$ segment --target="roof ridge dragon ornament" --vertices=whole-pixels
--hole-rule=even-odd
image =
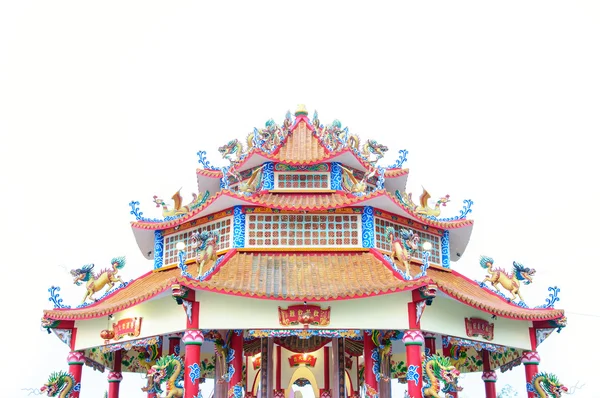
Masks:
[[[494,261],[493,258],[485,256],[481,256],[480,261],[480,266],[485,269],[490,274],[484,278],[483,283],[488,282],[500,293],[499,284],[512,295],[512,302],[518,296],[522,302],[523,300],[520,292],[521,282],[526,285],[533,283],[532,278],[535,274],[536,270],[532,268],[528,268],[517,262],[513,262],[513,272],[510,274],[505,270],[501,268],[493,268]]]
[[[217,259],[217,245],[220,237],[212,231],[202,231],[202,232],[198,231],[193,232],[191,236],[192,246],[196,253],[195,260],[198,267],[198,278],[202,277],[204,266],[208,263],[214,263]]]
[[[446,206],[447,203],[450,202],[450,195],[446,195],[437,200],[437,201],[433,208],[429,206],[428,202],[431,197],[428,191],[424,187],[419,200],[419,205],[415,204],[412,199],[412,193],[409,193],[396,191],[396,195],[399,200],[411,210],[417,214],[426,216],[431,217],[438,217],[441,213],[440,206]]]
[[[120,269],[124,268],[126,261],[124,256],[122,257],[116,257],[111,260],[111,264],[112,268],[105,268],[97,273],[93,273],[94,264],[89,264],[85,265],[81,268],[71,270],[70,273],[74,278],[73,283],[78,286],[82,284],[82,282],[86,282],[86,293],[82,302],[82,305],[88,299],[96,301],[92,297],[94,293],[98,292],[106,286],[108,287],[107,292],[111,290],[116,282],[124,283],[120,276],[117,274]]]
[[[458,378],[460,376],[460,372],[453,366],[448,358],[435,354],[427,356],[422,353],[423,383],[423,388],[422,390],[424,398],[443,398],[440,394],[440,392],[446,393],[453,391],[460,391],[463,389],[457,386]],[[442,383],[444,384],[444,388],[441,387]]]
[[[40,388],[40,392],[45,393],[49,397],[68,398],[72,395],[70,394],[75,391],[75,380],[74,376],[67,372],[61,370],[61,371],[51,373],[49,377],[47,382]]]
[[[530,383],[527,383],[527,390],[536,393],[537,398],[561,398],[563,392],[568,393],[568,388],[563,385],[554,374],[544,372],[540,372],[534,375]]]

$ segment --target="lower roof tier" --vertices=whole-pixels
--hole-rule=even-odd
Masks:
[[[288,301],[329,301],[355,299],[417,289],[421,287],[435,284],[439,290],[452,298],[472,307],[498,316],[520,320],[545,321],[562,318],[565,311],[557,309],[531,309],[519,307],[496,294],[481,287],[477,283],[454,271],[429,268],[425,277],[405,281],[380,253],[375,250],[348,252],[317,252],[291,253],[268,251],[245,251],[233,249],[223,256],[215,267],[203,275],[203,281],[184,276],[179,268],[162,269],[145,274],[101,300],[86,307],[71,309],[57,309],[44,311],[44,318],[56,320],[77,320],[97,318],[125,310],[169,290],[173,285],[178,284],[193,289],[252,298]],[[196,264],[190,264],[187,271],[195,277],[198,272]],[[417,275],[421,269],[414,264],[411,275]]]

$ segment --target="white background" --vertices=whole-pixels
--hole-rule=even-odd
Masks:
[[[442,216],[456,215],[466,197],[474,200],[475,229],[469,247],[454,269],[479,280],[485,272],[478,265],[479,254],[491,255],[499,266],[509,267],[514,259],[538,270],[534,283],[522,290],[531,305],[543,304],[548,286],[557,284],[562,288],[560,306],[568,311],[569,325],[560,335],[554,334],[541,346],[542,370],[556,372],[565,384],[588,383],[577,395],[593,398],[599,352],[595,335],[600,325],[595,293],[598,277],[598,188],[597,143],[600,124],[600,10],[598,1],[432,1],[401,4],[394,2],[290,2],[22,1],[0,3],[0,186],[3,209],[1,228],[2,318],[2,397],[14,398],[28,396],[21,388],[42,386],[51,370],[66,369],[67,346],[40,330],[41,309],[49,307],[47,288],[59,284],[66,302],[77,305],[83,294],[60,265],[70,269],[89,263],[107,267],[112,256],[127,255],[127,264],[121,275],[128,281],[151,268],[138,250],[130,228],[129,200],[140,200],[146,217],[161,216],[151,200],[154,194],[167,198],[181,187],[186,201],[195,189],[196,151],[206,149],[213,164],[223,165],[216,148],[234,138],[241,138],[271,117],[281,124],[286,111],[304,102],[311,113],[317,108],[323,124],[338,118],[353,132],[390,146],[382,165],[392,164],[398,149],[409,149],[409,189],[417,197],[423,184],[436,197],[450,193],[452,201]],[[106,375],[84,369],[82,398],[100,398],[107,387]],[[463,397],[482,397],[484,388],[478,373],[462,379]],[[139,375],[125,375],[122,398],[142,396]],[[525,392],[523,368],[499,376],[498,391],[506,382]]]

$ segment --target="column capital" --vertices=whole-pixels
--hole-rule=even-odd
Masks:
[[[69,365],[83,365],[85,362],[85,358],[82,352],[77,351],[73,351],[68,354],[67,359]]]
[[[204,336],[201,330],[197,329],[189,329],[185,331],[182,340],[185,346],[186,345],[202,345],[204,341]]]
[[[484,371],[482,374],[482,380],[485,382],[491,382],[495,383],[497,380],[497,376],[495,371]]]
[[[423,332],[424,338],[427,339],[434,339],[436,338],[436,334],[428,332]]]
[[[540,356],[538,352],[536,351],[524,351],[522,357],[522,363],[526,365],[539,365],[540,361]]]
[[[424,337],[423,333],[419,330],[406,330],[402,338],[403,343],[407,346],[410,345],[419,345],[419,346],[423,345],[424,341]]]
[[[117,382],[121,382],[123,378],[122,373],[120,372],[111,372],[113,371],[109,372],[107,378],[109,383]]]

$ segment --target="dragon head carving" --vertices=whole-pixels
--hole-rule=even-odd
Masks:
[[[82,284],[82,282],[86,282],[89,281],[92,276],[92,271],[94,267],[94,264],[87,264],[89,265],[84,265],[82,268],[76,269],[71,270],[70,273],[73,277],[73,283],[78,286]]]
[[[63,371],[53,372],[49,377],[47,383],[43,385],[40,389],[41,392],[44,393],[49,397],[55,397],[64,390],[67,389],[67,396],[73,388],[74,384],[74,377],[70,374]]]
[[[181,358],[175,355],[168,355],[159,358],[156,362],[151,368],[148,373],[148,377],[151,377],[154,388],[159,394],[163,392],[160,387],[161,384],[167,381],[172,378],[176,378],[178,379],[183,376],[180,374],[176,374],[176,365],[179,364],[179,369],[183,369],[183,364]]]
[[[532,382],[534,390],[542,397],[547,397],[558,398],[562,397],[562,392],[568,392],[568,388],[563,385],[558,379],[556,375],[550,373],[540,372],[533,376]],[[545,395],[541,394],[545,393]]]
[[[529,284],[533,282],[532,278],[535,276],[536,271],[535,269],[526,267],[519,263],[515,262],[513,262],[514,272],[518,280],[522,280],[525,285]]]

